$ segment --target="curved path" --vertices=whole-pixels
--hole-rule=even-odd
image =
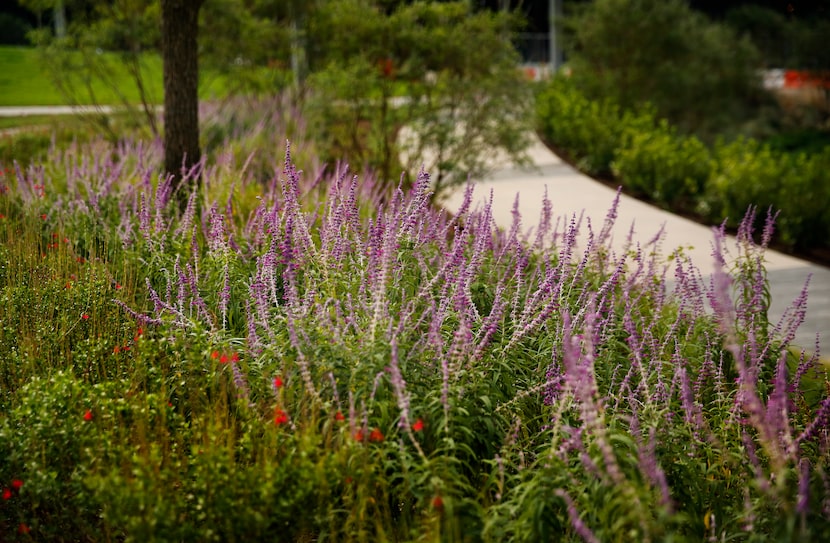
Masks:
[[[523,170],[506,160],[494,161],[494,172],[476,184],[474,199],[482,202],[493,190],[493,216],[498,227],[511,226],[513,204],[518,193],[522,223],[525,228],[533,226],[540,216],[545,186],[556,216],[584,213],[596,227],[601,225],[616,195],[616,191],[572,168],[534,137],[534,143],[529,152],[536,168]],[[796,338],[796,343],[809,349],[814,347],[817,333],[823,342],[830,339],[830,269],[768,249],[765,255],[772,300],[769,317],[772,322],[777,322],[785,310],[801,292],[806,280],[810,276],[807,317]],[[714,237],[712,229],[625,195],[621,194],[612,245],[619,249],[633,224],[634,239],[644,245],[664,227],[665,233],[661,246],[664,257],[669,255],[680,246],[705,276],[713,271],[712,245]],[[443,205],[450,211],[456,211],[460,206],[464,191],[463,186],[448,195]]]

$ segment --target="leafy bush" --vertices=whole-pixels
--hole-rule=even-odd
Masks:
[[[675,211],[696,213],[715,225],[727,220],[730,227],[736,228],[749,207],[774,208],[781,211],[778,227],[779,239],[785,245],[798,250],[813,250],[830,246],[830,217],[824,204],[830,196],[830,185],[827,181],[830,151],[825,148],[809,153],[780,150],[753,139],[741,138],[726,144],[722,139],[711,149],[696,137],[683,135],[665,120],[657,121],[652,110],[625,111],[606,98],[601,101],[588,100],[568,79],[556,78],[540,91],[537,102],[537,123],[543,138],[564,151],[582,171],[596,176],[612,172],[624,188]]]
[[[628,188],[638,194],[652,199],[670,209],[692,209],[703,192],[712,169],[712,163],[709,150],[700,140],[693,136],[680,136],[664,119],[656,126],[645,131],[631,130],[626,131],[625,144],[615,150],[612,169],[616,177]]]
[[[708,186],[703,208],[714,218],[728,219],[732,225],[737,225],[742,210],[751,204],[764,208],[774,207],[781,210],[779,229],[781,240],[792,247],[804,249],[826,246],[830,229],[830,215],[823,203],[830,195],[827,180],[827,168],[830,163],[830,151],[810,156],[802,153],[797,154],[775,151],[768,146],[753,140],[742,139],[731,143],[718,145],[714,152],[716,166]]]
[[[592,244],[578,249],[577,220],[554,220],[547,198],[533,238],[522,231],[519,215],[510,230],[495,229],[490,205],[471,211],[472,188],[461,212],[453,217],[430,205],[429,177],[421,173],[411,190],[379,195],[374,179],[358,179],[341,167],[319,176],[302,176],[287,152],[279,174],[264,182],[231,154],[204,164],[202,189],[182,212],[161,172],[159,145],[124,141],[101,161],[101,145],[52,150],[45,163],[4,175],[0,192],[0,353],[0,531],[7,540],[344,541],[578,540],[827,539],[830,535],[827,498],[829,383],[817,356],[790,344],[808,295],[795,299],[789,320],[772,329],[765,318],[763,250],[752,241],[753,216],[739,226],[741,258],[732,274],[720,268],[708,283],[686,259],[674,258],[670,267],[650,250],[614,253],[609,246],[616,202]],[[714,237],[717,256],[726,234],[721,230]],[[664,281],[673,269],[674,287]]]
[[[574,160],[580,169],[590,174],[603,175],[611,173],[611,164],[617,151],[623,143],[627,131],[647,130],[654,122],[653,113],[646,109],[640,114],[624,113],[617,104],[608,99],[598,101],[589,99],[574,86],[573,82],[566,78],[558,76],[544,86],[537,96],[536,104],[537,126],[547,140],[566,151]]]
[[[757,71],[760,65],[758,52],[748,39],[739,38],[731,28],[708,20],[705,15],[692,10],[685,0],[597,0],[581,7],[569,20],[570,64],[576,85],[589,97],[597,100],[612,99],[627,111],[647,103],[655,108],[658,116],[666,119],[685,133],[693,133],[707,141],[739,125],[753,114],[752,109],[763,95]]]

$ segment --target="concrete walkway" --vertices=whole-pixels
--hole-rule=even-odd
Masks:
[[[578,214],[584,210],[585,216],[590,218],[595,231],[599,230],[616,195],[615,190],[580,173],[565,163],[536,138],[530,152],[536,168],[522,171],[506,160],[495,162],[496,171],[476,184],[475,201],[484,201],[493,190],[493,215],[498,226],[509,227],[512,222],[512,207],[518,193],[523,227],[527,229],[534,226],[540,217],[545,186],[556,216]],[[800,328],[796,341],[798,345],[812,349],[818,333],[823,341],[830,338],[830,269],[770,250],[766,252],[766,264],[772,297],[770,319],[774,324],[800,293],[810,274],[807,320]],[[635,232],[634,239],[644,245],[664,227],[665,233],[661,246],[662,256],[667,256],[680,246],[705,276],[713,271],[712,245],[714,237],[712,229],[627,196],[621,194],[612,247],[620,250],[632,224]],[[449,194],[443,205],[449,210],[456,211],[461,203],[464,191],[462,187]]]
[[[94,113],[103,114],[109,114],[119,109],[114,106],[9,106],[0,107],[0,117],[13,117],[36,116],[84,114],[90,114]]]

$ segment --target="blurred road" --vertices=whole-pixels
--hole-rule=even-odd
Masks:
[[[494,159],[495,172],[476,183],[474,199],[482,203],[493,190],[493,215],[497,226],[508,228],[512,223],[512,209],[517,194],[524,229],[533,227],[540,217],[545,187],[553,207],[554,216],[579,214],[584,210],[585,217],[590,219],[595,231],[599,230],[616,195],[615,190],[580,173],[565,163],[536,138],[530,153],[536,168],[529,170],[518,169],[508,160]],[[812,351],[818,333],[822,340],[830,339],[830,269],[807,262],[769,249],[765,255],[772,300],[769,318],[775,324],[799,294],[810,275],[807,319],[799,330],[795,343]],[[712,229],[627,196],[621,195],[612,244],[613,250],[620,250],[630,229],[634,228],[634,240],[644,246],[664,227],[665,234],[659,250],[666,258],[681,246],[705,277],[713,272],[714,261],[712,257],[713,235]],[[449,211],[456,211],[461,204],[464,190],[460,186],[442,203]],[[734,238],[730,238],[730,254],[736,254]]]

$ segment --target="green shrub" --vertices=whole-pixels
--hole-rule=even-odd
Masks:
[[[705,139],[732,128],[753,115],[762,93],[758,78],[759,54],[748,39],[739,38],[731,28],[709,20],[704,14],[693,11],[685,0],[598,0],[587,4],[567,22],[571,29],[570,62],[575,83],[589,98],[612,99],[626,109],[632,109],[646,103],[653,105],[661,116],[685,132],[691,132]]]
[[[691,209],[695,200],[703,191],[712,169],[710,151],[699,139],[693,136],[687,137],[679,136],[674,128],[665,121],[661,121],[658,126],[652,129],[641,130],[633,129],[626,132],[625,145],[617,149],[612,166],[615,176],[620,179],[625,187],[641,195],[653,199],[663,206],[675,209]]]
[[[568,81],[562,78],[556,78],[542,90],[537,99],[538,128],[546,139],[566,151],[577,164],[580,169],[590,174],[599,175],[610,173],[610,165],[620,141],[620,127],[622,115],[619,106],[608,100],[598,101],[589,100]]]
[[[719,144],[714,151],[716,167],[707,187],[705,199],[701,203],[701,210],[715,220],[726,220],[732,226],[736,226],[746,209],[751,205],[764,209],[772,207],[781,211],[777,228],[782,242],[791,247],[803,249],[827,245],[830,226],[830,213],[827,209],[826,203],[830,197],[827,181],[827,173],[830,162],[830,151],[811,156],[802,153],[794,154],[775,151],[767,145],[748,139],[740,139],[728,144]]]

